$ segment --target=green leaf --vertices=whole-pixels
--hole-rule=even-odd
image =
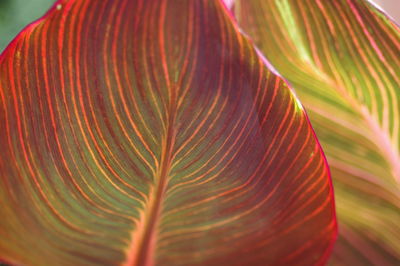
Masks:
[[[201,0],[192,1],[180,0],[141,1],[121,0],[71,0],[58,2],[45,17],[26,28],[0,57],[0,214],[0,260],[20,265],[256,265],[292,263],[300,261],[303,265],[320,264],[328,259],[336,234],[336,222],[329,173],[325,159],[302,107],[292,92],[280,78],[268,71],[248,40],[241,35],[221,2]]]
[[[305,106],[317,135],[326,154],[334,182],[339,224],[340,236],[331,262],[346,265],[397,265],[400,261],[400,161],[399,153],[400,141],[400,35],[398,27],[383,14],[368,2],[360,0],[341,0],[333,1],[311,0],[300,1],[278,0],[237,0],[233,7],[240,26],[251,37],[273,67],[294,86],[300,99]]]

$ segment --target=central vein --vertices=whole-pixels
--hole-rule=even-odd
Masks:
[[[160,215],[162,208],[163,200],[168,183],[168,179],[173,149],[175,141],[175,135],[174,126],[176,115],[176,93],[172,90],[169,107],[167,113],[168,117],[167,118],[166,131],[162,140],[160,166],[155,177],[153,189],[150,192],[148,203],[145,207],[146,208],[134,233],[135,234],[132,240],[132,249],[126,265],[143,266],[149,266],[154,264],[154,256],[157,233],[157,229]]]

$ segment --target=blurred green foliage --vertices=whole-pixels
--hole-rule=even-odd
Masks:
[[[55,0],[0,0],[0,52],[2,52],[6,47],[23,28],[40,17],[45,14],[47,10],[51,7]]]

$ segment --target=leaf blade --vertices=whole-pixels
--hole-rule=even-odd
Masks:
[[[316,132],[327,155],[336,189],[339,221],[343,229],[333,260],[340,264],[347,261],[362,264],[368,261],[373,264],[396,264],[400,258],[398,226],[391,222],[400,218],[399,176],[399,114],[400,90],[398,77],[395,73],[400,69],[399,56],[400,33],[397,26],[366,1],[343,1],[330,2],[316,1],[306,1],[299,3],[288,1],[237,1],[236,12],[240,25],[255,41],[270,62],[293,86],[307,109]],[[359,204],[355,212],[353,200]],[[353,251],[346,251],[350,245]],[[377,251],[371,251],[373,246]],[[345,236],[350,233],[352,237]]]
[[[58,1],[47,16],[26,29],[0,58],[0,75],[1,122],[7,133],[0,136],[1,149],[5,151],[0,158],[0,194],[7,207],[0,211],[7,219],[0,221],[0,232],[9,239],[0,238],[0,256],[22,263],[36,265],[52,263],[61,265],[82,264],[122,264],[133,265],[162,264],[187,265],[218,264],[228,262],[262,264],[304,258],[304,263],[324,261],[334,240],[336,227],[328,168],[305,114],[291,91],[282,81],[265,68],[249,42],[237,31],[220,2],[214,1]]]

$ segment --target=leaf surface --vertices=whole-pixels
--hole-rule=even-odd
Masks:
[[[292,92],[280,78],[268,71],[248,40],[241,36],[221,1],[189,1],[71,0],[57,2],[45,17],[26,28],[7,49],[0,59],[0,158],[0,258],[10,263],[32,265],[247,265],[283,264],[301,261],[303,265],[320,264],[327,260],[336,236],[336,224],[329,173],[324,157],[303,109]]]
[[[339,238],[332,261],[338,264],[351,265],[397,265],[400,261],[400,191],[400,159],[399,155],[400,139],[400,37],[399,28],[382,13],[368,2],[361,0],[339,0],[335,1],[307,0],[302,1],[276,0],[239,0],[234,3],[235,13],[240,25],[246,33],[251,36],[266,58],[281,75],[292,84],[310,116],[311,121],[327,157],[331,169],[334,182],[339,224]]]

